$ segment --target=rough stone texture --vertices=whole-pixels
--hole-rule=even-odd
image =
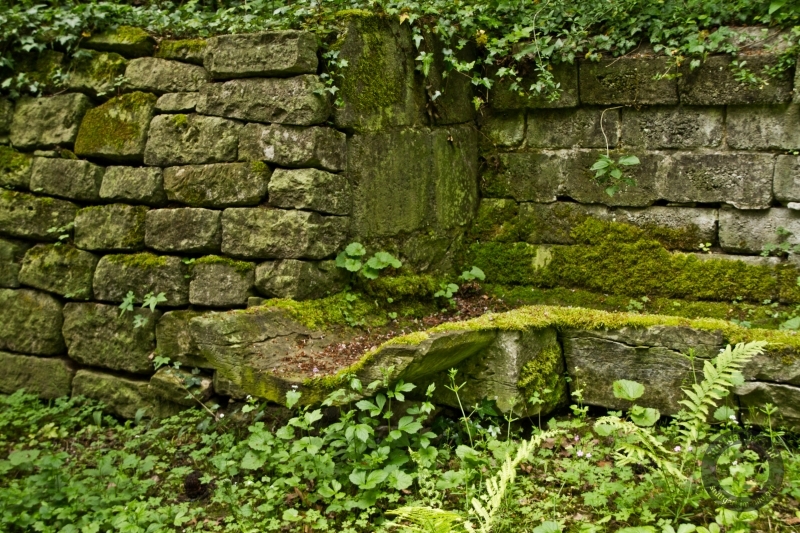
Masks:
[[[170,40],[165,39],[160,41],[154,57],[175,60],[195,64],[202,65],[206,51],[208,43],[205,39],[192,39]]]
[[[484,197],[497,198],[512,198],[518,201],[549,202],[556,201],[563,180],[562,176],[563,161],[560,152],[521,152],[501,153],[489,161],[482,177],[482,192]]]
[[[477,137],[474,128],[465,125],[429,130],[406,129],[370,134],[357,134],[348,140],[348,178],[353,189],[353,230],[356,235],[364,237],[378,237],[395,235],[424,228],[447,229],[463,225],[470,221],[477,205]]]
[[[655,80],[654,76],[667,72],[670,67],[668,58],[644,56],[642,57],[623,57],[602,60],[598,62],[580,61],[579,66],[580,100],[583,104],[606,105],[616,104],[629,105],[648,105],[661,104],[674,105],[678,103],[677,83],[675,79],[665,79]]]
[[[168,300],[160,305],[171,307],[188,305],[188,290],[187,269],[179,257],[154,255],[149,253],[127,255],[109,255],[102,257],[97,266],[93,282],[95,297],[99,301],[122,302],[129,291],[134,293],[136,303],[141,303],[144,296],[149,293],[156,295],[163,292]]]
[[[352,208],[352,195],[349,183],[346,177],[316,169],[297,169],[293,170],[277,169],[270,180],[268,188],[270,204],[278,207],[311,210],[334,215],[350,215]]]
[[[303,75],[291,78],[244,79],[206,85],[202,88],[196,109],[199,113],[256,122],[264,122],[295,125],[313,125],[325,122],[330,114],[330,103],[325,95],[315,93],[324,89],[324,85],[316,75]]]
[[[760,411],[766,403],[770,403],[779,408],[777,420],[773,414],[772,424],[783,425],[796,430],[800,428],[800,388],[789,385],[759,382],[749,382],[735,388],[734,392],[739,398],[742,415],[745,422],[764,426],[767,425],[767,417]]]
[[[716,240],[718,219],[718,210],[709,208],[665,207],[656,206],[643,209],[618,209],[609,213],[611,220],[631,224],[650,231],[671,248],[690,250],[697,250],[700,243],[714,242]],[[677,242],[670,242],[668,235],[666,238],[659,235],[661,229],[672,230],[681,234],[675,238]]]
[[[774,267],[780,265],[782,262],[780,258],[776,257],[771,257],[751,256],[728,254],[710,253],[693,253],[692,255],[701,261],[717,260],[730,261],[739,261],[749,266]]]
[[[10,140],[15,147],[22,150],[44,149],[60,146],[70,146],[74,143],[78,133],[79,126],[85,114],[92,106],[88,97],[82,94],[73,93],[47,97],[35,98],[23,97],[17,103],[10,131]]]
[[[587,148],[595,148],[616,147],[618,140],[617,132],[619,125],[619,110],[612,110],[605,113],[602,109],[584,108],[570,109],[539,110],[528,112],[527,125],[526,145],[531,148],[546,148],[550,149],[578,147]]]
[[[168,200],[198,207],[220,207],[258,205],[266,195],[271,172],[267,165],[259,162],[250,163],[232,163],[171,167],[164,170],[164,186]]]
[[[244,306],[251,295],[255,277],[255,265],[251,263],[231,260],[226,258],[215,256],[207,256],[194,263],[189,298],[191,304],[212,307],[227,307]]]
[[[501,147],[507,147],[518,146],[524,140],[525,130],[525,112],[495,112],[481,117],[480,122],[480,132],[479,139],[481,144],[481,148],[486,149],[490,148],[494,146]]]
[[[148,309],[135,308],[133,312],[126,312],[120,316],[120,311],[117,306],[94,303],[70,303],[64,306],[63,334],[67,345],[70,358],[85,365],[142,374],[151,373],[153,368],[150,356],[155,348],[155,325],[160,315],[159,311],[152,312]],[[134,316],[141,316],[147,321],[138,328],[134,327]]]
[[[594,172],[590,170],[601,151],[582,150],[573,152],[567,151],[558,152],[562,163],[562,169],[561,180],[563,184],[559,190],[561,195],[567,196],[581,203],[592,203],[605,204],[611,206],[623,206],[644,207],[650,205],[660,197],[657,189],[660,172],[660,167],[663,163],[663,154],[648,152],[639,155],[640,165],[625,167],[625,174],[636,181],[636,186],[625,186],[611,198],[605,191],[605,185],[598,184],[594,179]],[[613,154],[618,157],[623,154]]]
[[[93,97],[105,96],[115,90],[115,79],[125,74],[126,60],[118,54],[85,50],[76,58],[72,58],[69,67],[69,74],[66,84],[66,88],[71,91],[81,92]]]
[[[800,105],[789,104],[776,106],[729,106],[727,110],[727,143],[730,148],[746,150],[769,150],[773,149],[788,150],[795,150],[800,148]]]
[[[146,227],[145,242],[148,247],[162,252],[177,252],[198,253],[219,251],[222,240],[220,220],[222,212],[197,208],[182,208],[180,209],[161,209],[149,211],[146,216]]]
[[[144,204],[154,206],[161,205],[166,202],[166,195],[163,188],[163,177],[161,168],[115,166],[107,168],[103,178],[99,193],[100,199]]]
[[[217,394],[235,399],[242,400],[246,399],[249,395],[239,386],[229,379],[224,377],[218,372],[214,372],[213,385],[214,390]]]
[[[301,74],[315,74],[317,70],[317,39],[312,33],[296,31],[274,31],[254,34],[232,35],[223,35],[209,39],[204,61],[206,67],[215,79],[241,78],[257,76],[262,77],[274,77]]]
[[[20,153],[12,148],[4,146],[0,146],[0,187],[15,189],[28,189],[30,180],[32,157],[28,154]]]
[[[304,128],[295,126],[264,125],[252,123],[245,126],[241,131],[238,151],[239,161],[265,161],[284,167],[312,167],[337,172],[345,169],[346,143],[346,135],[331,128],[319,127]]]
[[[0,140],[6,137],[10,131],[11,125],[13,120],[14,108],[14,104],[6,98],[0,98]]]
[[[736,80],[734,70],[730,69],[731,56],[711,56],[698,68],[692,71],[687,64],[682,70],[682,75],[678,80],[680,99],[683,104],[692,105],[709,105],[766,104],[788,103],[792,97],[792,80],[787,73],[779,79],[770,79],[769,85],[762,86]],[[764,76],[763,68],[774,64],[777,59],[777,54],[765,53],[763,54],[742,54],[739,59],[746,61],[746,68],[760,76]]]
[[[102,401],[109,411],[123,418],[133,419],[141,408],[145,410],[145,416],[157,418],[170,416],[179,412],[182,407],[174,404],[158,400],[150,389],[148,380],[136,380],[89,370],[79,370],[74,377],[72,393],[73,397],[80,396]]]
[[[75,372],[74,366],[66,358],[43,358],[18,355],[0,351],[0,367],[3,371],[0,375],[0,393],[10,394],[24,388],[28,393],[36,394],[43,399],[53,399],[70,395],[71,385]]]
[[[236,161],[239,131],[242,126],[237,122],[215,117],[207,117],[194,114],[186,115],[158,115],[152,119],[144,155],[144,164],[154,166],[165,166],[227,162]]]
[[[323,216],[318,213],[272,209],[246,208],[231,208],[224,210],[222,218],[222,251],[227,255],[246,258],[281,259],[322,259],[339,250],[346,240],[348,225],[348,218]]]
[[[19,275],[19,279],[22,284],[61,295],[70,298],[85,300],[92,299],[92,281],[94,272],[98,259],[95,255],[78,249],[70,245],[46,244],[42,244],[32,247],[25,255]]]
[[[742,369],[742,373],[747,381],[762,381],[800,386],[800,357],[796,351],[791,348],[786,348],[767,346],[765,352],[756,356]]]
[[[280,261],[266,262],[258,265],[255,271],[255,285],[259,292],[267,297],[288,298],[299,300],[321,298],[340,291],[347,282],[346,275],[342,269],[338,269],[333,261],[312,262],[287,259]]]
[[[678,107],[648,107],[639,109],[622,109],[622,140],[625,144],[648,149],[673,149],[707,147],[720,147],[723,134],[723,109],[718,107],[710,108]]]
[[[191,113],[195,111],[199,95],[192,92],[178,92],[165,94],[159,97],[155,106],[155,111],[162,113]]]
[[[551,101],[548,97],[534,94],[525,95],[524,92],[531,93],[530,88],[538,82],[538,76],[535,71],[532,62],[527,62],[520,70],[522,80],[518,85],[524,90],[521,94],[510,89],[513,80],[506,78],[496,81],[489,94],[489,103],[494,110],[501,111],[531,109],[576,107],[579,103],[578,94],[578,65],[565,63],[554,65],[552,71],[554,83],[560,84],[558,98]]]
[[[125,204],[108,204],[110,205],[88,207],[79,210],[75,219],[74,241],[76,246],[81,249],[97,251],[138,251],[144,247],[145,229],[145,219],[148,208],[144,206],[133,206]]]
[[[518,213],[518,219],[523,228],[518,238],[532,244],[574,244],[575,242],[571,235],[572,230],[588,218],[607,220],[611,217],[606,206],[586,205],[570,202],[540,203],[525,203],[519,204]],[[487,209],[494,207],[493,211],[500,212],[508,207],[503,205],[493,206],[487,203]],[[495,202],[508,202],[501,200],[495,200]],[[511,216],[516,218],[516,213]]]
[[[78,209],[76,205],[67,201],[51,198],[35,196],[31,194],[0,190],[0,232],[10,236],[47,241],[54,241],[58,239],[59,232],[47,231],[54,227],[64,227],[73,221]]]
[[[766,244],[786,242],[793,244],[800,244],[800,213],[789,209],[773,208],[766,210],[752,210],[722,209],[719,213],[719,240],[721,246],[726,252],[759,254]],[[779,226],[792,233],[785,236],[779,235],[778,230]]]
[[[796,156],[780,155],[776,159],[773,184],[773,191],[776,200],[784,203],[793,202],[800,200],[800,157]]]
[[[81,42],[82,47],[96,50],[114,52],[127,57],[139,57],[152,55],[155,45],[155,39],[149,35],[143,29],[126,26],[121,26],[116,29],[95,35]]]
[[[183,370],[169,367],[162,367],[150,378],[149,387],[155,396],[172,403],[189,407],[196,406],[198,401],[207,401],[213,393],[212,378],[205,376],[197,376]]]
[[[200,356],[199,349],[191,337],[189,330],[189,320],[203,314],[197,311],[170,311],[163,314],[156,326],[156,356],[166,357],[173,362],[178,362],[185,367],[211,368],[208,362]]]
[[[145,145],[148,135],[148,126],[153,116],[156,100],[155,95],[139,92],[134,92],[113,98],[104,104],[87,112],[82,122],[75,144],[75,152],[78,156],[97,158],[115,162],[141,162],[145,151]]]
[[[7,288],[17,288],[20,286],[19,277],[19,272],[22,260],[26,251],[31,247],[30,243],[20,241],[5,239],[0,239],[0,287]]]
[[[211,79],[208,73],[203,67],[164,59],[149,57],[142,57],[129,62],[124,75],[129,79],[128,86],[133,89],[159,94],[181,92],[196,92]]]
[[[65,346],[61,331],[62,321],[62,305],[56,298],[38,291],[23,289],[18,290],[8,289],[0,289],[0,350],[39,355],[54,355],[63,353]]]
[[[800,58],[798,58],[796,69],[795,68],[794,88],[792,101],[796,104],[800,104]]]
[[[70,199],[90,201],[99,199],[99,191],[104,173],[104,168],[82,160],[35,157],[32,165],[30,187],[32,191]]]

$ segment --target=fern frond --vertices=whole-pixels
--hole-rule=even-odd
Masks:
[[[430,507],[420,506],[406,506],[388,512],[387,514],[398,516],[396,517],[407,524],[401,524],[394,522],[388,524],[397,527],[405,527],[410,530],[425,533],[454,533],[459,530],[458,527],[464,520],[460,515],[454,512]]]

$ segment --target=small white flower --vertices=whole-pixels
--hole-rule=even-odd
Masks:
[[[576,442],[580,440],[580,437],[577,435],[575,435],[574,439]]]
[[[224,418],[224,413],[220,413],[219,418]]]
[[[733,466],[736,466],[738,463],[737,459],[736,461],[735,459],[732,463]]]
[[[736,421],[736,417],[733,413],[729,418],[733,421],[735,422]]]
[[[582,450],[580,450],[577,452],[577,456],[579,457],[583,457],[584,453]]]
[[[246,400],[250,400],[251,399],[251,395],[247,395]]]
[[[243,483],[247,486],[249,486],[253,484],[253,481],[251,480],[247,480]]]
[[[292,389],[296,389],[295,390],[298,388],[297,385],[292,385]]]
[[[675,452],[680,452],[681,450],[681,446],[677,445],[679,446],[675,446],[674,449]]]
[[[319,371],[317,367],[314,367],[312,371],[314,373],[318,373]]]
[[[498,436],[500,432],[500,428],[495,426],[489,426],[487,430],[487,431],[492,437],[496,437]]]
[[[591,458],[592,456],[592,454],[591,453],[587,453],[586,456],[586,458]]]
[[[690,452],[694,450],[693,446],[689,445],[686,450]]]

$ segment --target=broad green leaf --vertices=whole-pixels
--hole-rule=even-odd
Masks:
[[[562,530],[562,526],[558,522],[552,521],[546,521],[533,529],[533,533],[560,533]]]
[[[768,12],[769,15],[771,15],[781,8],[785,5],[787,0],[773,0],[770,4]]]
[[[301,396],[300,392],[295,390],[291,390],[286,393],[286,407],[290,409],[296,405],[299,400]]]
[[[632,421],[637,425],[641,427],[649,427],[655,424],[660,419],[660,413],[657,409],[651,408],[646,408],[639,406],[633,406],[629,413]]]
[[[378,279],[380,271],[372,268],[368,265],[365,265],[361,272],[364,277],[371,280]]]
[[[729,420],[731,416],[735,416],[736,412],[728,406],[724,405],[716,409],[713,415],[716,420],[722,421]]]
[[[404,416],[406,417],[402,417],[398,423],[398,429],[405,432],[410,434],[414,434],[418,432],[422,429],[422,425],[419,422],[415,421],[413,417],[409,416]]]
[[[266,456],[258,455],[248,450],[241,462],[241,468],[248,470],[252,470],[257,469],[262,467],[266,461]]]
[[[645,389],[643,385],[637,382],[623,379],[624,380],[618,380],[613,383],[613,393],[616,398],[633,401],[641,397]]]
[[[344,261],[343,268],[344,268],[351,272],[358,272],[362,267],[362,263],[359,259],[347,258]]]
[[[23,450],[21,451],[14,451],[9,454],[8,459],[12,466],[19,466],[26,463],[30,463],[34,461],[40,454],[40,450]]]
[[[357,242],[353,242],[348,245],[345,249],[346,254],[352,257],[360,257],[366,254],[366,250],[363,245]]]
[[[413,477],[410,475],[400,470],[394,470],[389,473],[387,480],[388,485],[392,488],[396,490],[402,490],[408,488],[413,482]]]
[[[631,166],[640,164],[640,161],[637,156],[631,155],[629,156],[624,156],[619,158],[618,164],[625,166]]]

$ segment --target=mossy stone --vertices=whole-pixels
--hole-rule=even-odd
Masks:
[[[252,295],[252,289],[255,278],[255,264],[241,261],[235,261],[227,258],[216,256],[205,256],[194,263],[189,298],[191,304],[210,307],[232,307],[245,306],[248,298]]]
[[[166,196],[163,186],[163,177],[161,168],[145,167],[138,167],[113,166],[107,168],[99,192],[101,199],[121,202],[140,203],[152,206],[158,206],[166,203]]]
[[[313,33],[289,30],[235,35],[222,35],[209,39],[204,58],[204,64],[215,79],[225,79],[251,77],[282,77],[300,74],[316,74],[318,65],[317,50],[317,40]]]
[[[678,103],[678,86],[676,78],[664,77],[654,79],[656,75],[661,75],[671,70],[670,59],[643,55],[639,57],[622,57],[597,61],[581,61],[579,67],[580,100],[582,104],[599,105],[611,105],[615,104],[630,105],[674,105]]]
[[[510,112],[487,112],[481,116],[479,125],[481,135],[479,136],[481,148],[488,151],[496,147],[512,147],[520,145],[524,139],[525,135],[525,113],[512,111]]]
[[[72,380],[76,371],[74,365],[67,358],[46,358],[25,356],[0,351],[0,367],[3,371],[0,375],[0,393],[11,394],[22,389],[29,393],[38,395],[41,399],[54,399],[69,396],[71,389]]]
[[[200,65],[202,65],[206,50],[208,45],[208,41],[204,39],[192,39],[170,40],[164,39],[159,42],[155,57],[164,59],[168,59]]]
[[[60,87],[56,84],[60,75],[63,74],[65,54],[55,50],[47,48],[39,51],[34,51],[19,53],[12,53],[14,73],[23,74],[32,82],[38,84],[39,90],[43,93],[50,93],[59,92]]]
[[[265,125],[252,123],[245,125],[240,135],[238,155],[240,161],[263,161],[283,167],[294,168],[310,167],[337,172],[345,169],[346,157],[346,135],[332,128],[288,126],[276,124]]]
[[[734,58],[727,54],[710,56],[697,68],[693,69],[687,64],[681,68],[678,84],[681,102],[687,105],[731,105],[776,104],[790,103],[792,99],[792,82],[791,73],[787,70],[775,78],[770,79],[770,84],[764,85],[738,80],[736,70],[730,67]],[[780,53],[759,51],[751,54],[745,53],[738,56],[738,60],[746,61],[746,69],[760,76],[766,76],[764,69],[776,66],[779,61]]]
[[[155,396],[149,386],[149,381],[142,379],[133,379],[91,370],[78,370],[73,381],[72,397],[81,396],[103,402],[107,411],[123,418],[134,419],[141,408],[146,418],[158,418],[171,416],[179,412],[184,407],[161,400]]]
[[[181,208],[179,209],[161,209],[149,211],[146,216],[146,227],[145,242],[148,247],[159,251],[170,252],[203,253],[220,251],[222,236],[220,220],[222,213],[218,211],[198,208]]]
[[[132,206],[125,204],[108,204],[110,205],[86,207],[78,211],[75,220],[75,229],[74,242],[78,248],[95,251],[138,251],[144,247],[145,237],[145,220],[148,208],[144,206]]]
[[[5,98],[0,98],[0,140],[10,132],[14,111],[14,104],[9,100]]]
[[[82,121],[75,145],[75,152],[78,156],[97,158],[117,162],[139,162],[143,159],[149,124],[152,119],[157,99],[152,93],[133,92],[113,98],[104,104],[88,112]]]
[[[17,288],[20,286],[19,277],[19,272],[22,260],[26,251],[32,246],[28,242],[0,238],[0,287],[7,288]]]
[[[194,318],[204,313],[198,311],[189,310],[185,311],[169,311],[163,314],[156,325],[156,355],[160,357],[166,357],[172,362],[177,362],[186,367],[207,368],[212,368],[209,363],[200,354],[199,349],[189,333],[189,321]]]
[[[265,197],[272,172],[266,164],[257,163],[222,163],[206,165],[177,166],[164,169],[164,186],[168,200],[196,207],[221,207],[259,205]]]
[[[68,199],[88,201],[94,201],[99,200],[99,191],[105,170],[104,168],[84,160],[62,159],[43,157],[35,157],[32,164],[30,186],[32,191],[39,192]]]
[[[211,377],[194,375],[190,372],[170,367],[162,367],[150,378],[149,387],[153,394],[163,400],[175,404],[189,407],[198,405],[198,402],[208,401],[214,391]]]
[[[116,53],[100,52],[85,50],[71,60],[69,67],[69,75],[65,86],[70,90],[85,93],[92,97],[103,97],[114,91],[117,80],[124,75],[127,62],[123,57]]]
[[[119,303],[124,300],[128,292],[133,292],[135,303],[141,303],[145,295],[149,293],[156,295],[163,292],[167,300],[160,305],[167,307],[178,307],[188,304],[188,275],[186,266],[179,257],[169,256],[160,256],[149,253],[123,254],[107,255],[101,258],[97,266],[93,283],[96,300]]]
[[[60,232],[49,230],[65,227],[74,220],[78,207],[73,203],[63,200],[46,197],[39,197],[31,194],[4,190],[0,190],[0,233],[15,237],[26,238],[43,241],[54,241],[59,238]]]
[[[278,298],[290,298],[296,300],[303,300],[323,297],[327,295],[336,293],[343,289],[346,282],[346,275],[342,269],[338,269],[333,261],[312,262],[287,259],[286,260],[267,262],[259,264],[255,271],[255,285],[259,292],[267,297]]]
[[[38,291],[23,289],[0,289],[0,350],[37,355],[56,355],[64,352],[65,346],[61,330],[63,320],[61,303],[54,297]]]
[[[280,208],[311,210],[323,213],[337,215],[350,215],[352,208],[352,194],[349,182],[346,177],[316,169],[297,169],[289,170],[279,168],[273,173],[268,186],[270,204]]]
[[[125,73],[130,88],[137,90],[159,94],[182,92],[196,92],[211,79],[208,73],[203,67],[164,59],[149,57],[143,57],[132,60],[128,63]]]
[[[53,148],[58,146],[65,147],[71,146],[77,138],[79,126],[85,114],[92,106],[91,102],[88,97],[82,94],[73,93],[37,98],[23,97],[17,102],[10,131],[10,139],[15,148],[22,150],[43,149]]]
[[[23,260],[19,276],[20,282],[25,285],[57,294],[71,299],[88,300],[92,298],[92,280],[98,259],[94,254],[78,249],[71,245],[57,244],[39,244],[28,250]]]
[[[146,165],[165,167],[169,166],[230,162],[237,160],[238,137],[241,126],[238,122],[215,117],[209,117],[193,114],[187,115],[180,114],[176,115],[159,115],[154,117],[151,123],[145,150],[144,161]]]
[[[10,147],[4,146],[0,146],[0,187],[12,189],[28,189],[30,181],[32,157],[28,154],[19,152]]]
[[[139,57],[152,55],[155,47],[155,39],[148,34],[144,29],[127,26],[120,26],[115,29],[96,34],[81,42],[82,47],[101,51],[114,52],[122,55],[126,57]]]

